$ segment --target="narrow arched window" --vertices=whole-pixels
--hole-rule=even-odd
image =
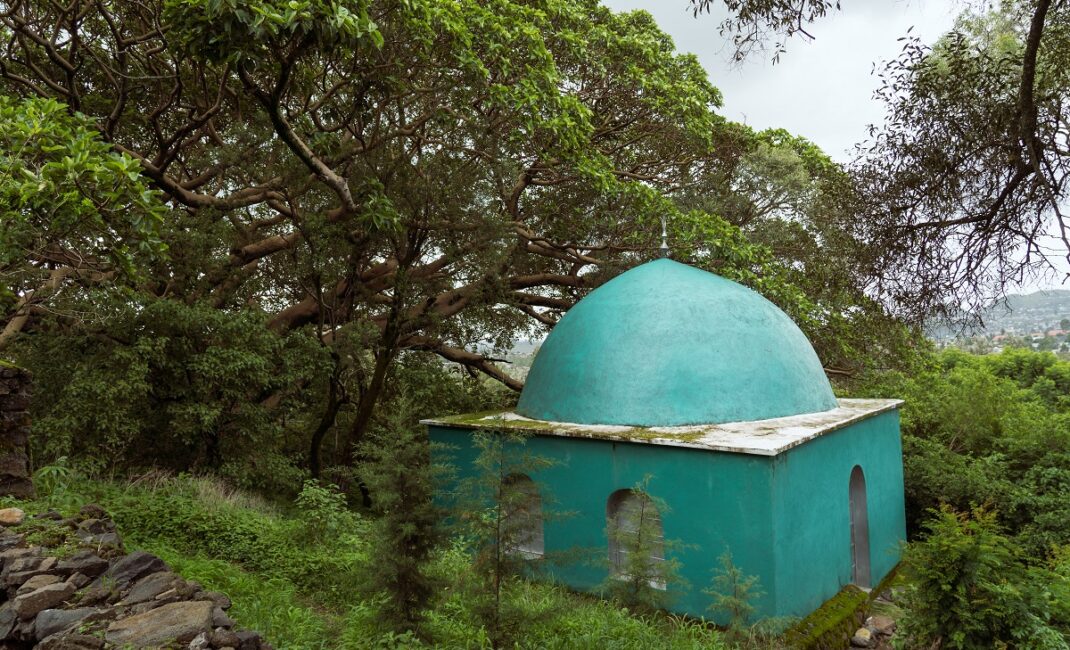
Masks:
[[[856,585],[863,588],[869,588],[871,579],[870,572],[870,557],[866,481],[861,467],[856,465],[851,472],[849,488],[849,503],[852,561],[852,582]]]
[[[530,477],[522,474],[513,474],[506,477],[503,485],[504,540],[507,553],[519,555],[528,559],[535,559],[544,556],[544,537],[541,498],[536,485]]]
[[[607,534],[609,541],[609,551],[610,567],[613,575],[623,579],[645,576],[653,588],[665,589],[666,585],[661,573],[661,564],[664,560],[664,539],[661,517],[653,500],[647,495],[634,489],[625,489],[614,492],[607,501]]]

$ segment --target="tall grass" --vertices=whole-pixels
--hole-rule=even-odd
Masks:
[[[428,620],[429,643],[382,629],[378,617],[379,599],[362,587],[362,569],[380,550],[369,548],[369,522],[351,511],[309,512],[289,504],[277,504],[243,493],[213,479],[169,475],[155,472],[124,482],[92,481],[75,477],[33,503],[21,505],[32,512],[53,508],[70,511],[91,500],[103,506],[115,520],[129,549],[139,548],[157,554],[188,579],[229,595],[234,603],[230,614],[242,627],[259,631],[280,650],[360,650],[378,648],[490,648],[489,639],[469,607],[468,558],[458,545],[441,553],[433,569],[450,580]],[[649,650],[692,650],[724,647],[719,634],[704,624],[670,616],[639,617],[611,603],[572,593],[557,586],[519,581],[507,593],[512,605],[523,610],[529,623],[518,637],[515,648]]]

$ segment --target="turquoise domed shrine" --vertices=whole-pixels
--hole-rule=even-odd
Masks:
[[[474,473],[477,454],[473,432],[524,434],[524,450],[558,462],[533,474],[508,477],[508,484],[530,496],[527,538],[513,551],[533,562],[546,563],[554,579],[580,590],[594,590],[619,571],[624,550],[615,547],[608,528],[621,525],[638,497],[629,490],[649,476],[645,490],[669,507],[654,520],[663,537],[684,543],[674,554],[687,585],[657,585],[670,590],[672,611],[709,618],[710,597],[704,593],[725,549],[745,575],[758,576],[763,594],[755,604],[758,617],[806,616],[848,584],[871,588],[894,568],[905,533],[902,456],[897,399],[836,399],[813,346],[789,317],[760,294],[724,278],[665,258],[632,268],[593,291],[563,316],[538,351],[515,409],[426,420],[431,440],[445,444],[436,453],[456,467],[458,480]],[[555,551],[602,549],[604,569],[594,563],[554,564]],[[541,517],[542,503],[573,514],[565,519]]]
[[[588,424],[613,424],[643,426],[674,426],[755,420],[835,409],[836,401],[818,358],[807,338],[789,317],[758,293],[721,277],[665,258],[636,267],[601,286],[565,314],[542,346],[532,366],[516,409],[517,413],[535,419]]]

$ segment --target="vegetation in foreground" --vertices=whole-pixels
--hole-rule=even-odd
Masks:
[[[234,602],[230,615],[242,626],[259,631],[278,648],[295,649],[354,650],[368,648],[490,648],[492,643],[468,595],[472,593],[470,558],[459,544],[437,552],[429,569],[443,586],[426,616],[424,632],[433,642],[386,628],[379,617],[382,604],[367,583],[380,554],[372,545],[374,520],[349,510],[327,490],[309,484],[294,505],[273,504],[228,487],[214,479],[152,473],[124,482],[85,479],[53,466],[46,471],[45,495],[35,502],[19,504],[32,512],[52,508],[71,510],[91,500],[103,506],[115,520],[129,547],[155,552],[186,578],[228,594]],[[509,647],[528,648],[714,649],[724,647],[719,633],[704,623],[657,613],[636,615],[612,602],[578,594],[550,585],[509,579],[502,590],[511,607],[524,613],[527,626]]]

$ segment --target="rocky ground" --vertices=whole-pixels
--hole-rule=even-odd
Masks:
[[[873,648],[879,650],[893,650],[892,639],[896,630],[896,622],[895,617],[899,612],[898,608],[892,603],[892,592],[886,592],[877,597],[873,602],[870,615],[866,618],[862,627],[858,628],[852,637],[850,643],[850,648]]]
[[[116,527],[99,506],[84,506],[77,516],[66,518],[52,511],[29,518],[16,507],[0,511],[0,650],[103,650],[113,648],[161,648],[199,650],[271,650],[256,632],[237,630],[234,621],[225,614],[231,601],[222,593],[208,591],[174,573],[159,557],[143,552],[126,553]]]

